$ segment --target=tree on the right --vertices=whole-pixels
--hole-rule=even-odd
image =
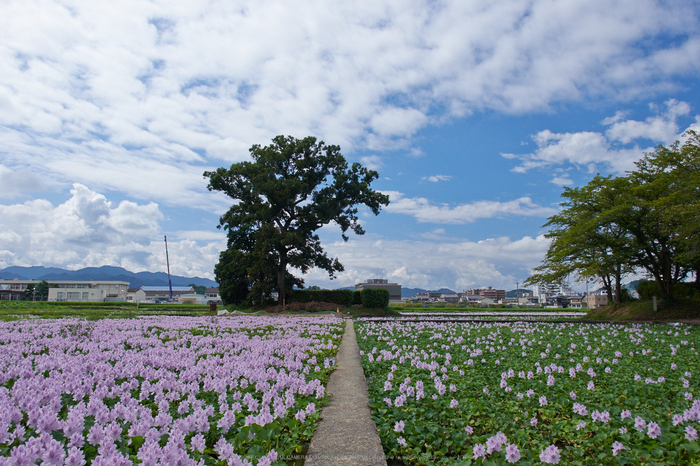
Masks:
[[[660,146],[637,162],[635,170],[622,177],[605,177],[597,176],[582,188],[567,188],[562,195],[566,200],[561,203],[562,210],[550,218],[544,226],[552,229],[545,235],[552,240],[544,261],[526,283],[530,284],[560,281],[572,273],[580,281],[594,278],[601,281],[616,304],[620,302],[622,276],[637,271],[644,271],[657,282],[661,298],[669,301],[674,299],[674,286],[694,272],[697,284],[700,267],[700,137],[694,130],[684,133],[686,140],[682,143],[678,141],[668,147]]]

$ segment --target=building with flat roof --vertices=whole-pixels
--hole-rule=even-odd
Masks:
[[[86,281],[64,280],[45,280],[49,284],[48,301],[98,302],[111,301],[126,301],[127,291],[129,283],[121,281]],[[37,286],[42,280],[0,280],[0,300],[16,300],[23,299],[28,286],[32,285]]]
[[[487,298],[492,299],[496,302],[503,301],[506,296],[505,290],[494,289],[490,286],[486,287],[478,288],[468,290],[464,293],[467,295],[477,295]]]
[[[389,283],[387,279],[369,279],[365,282],[356,284],[355,286],[355,290],[360,290],[374,288],[379,288],[388,289],[390,297],[390,302],[401,302],[401,285],[397,283]]]

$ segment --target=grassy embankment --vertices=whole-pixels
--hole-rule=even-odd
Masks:
[[[117,302],[97,303],[61,302],[6,301],[0,301],[0,320],[7,321],[29,318],[84,318],[90,320],[106,318],[131,318],[143,315],[191,315],[195,316],[208,315],[209,307],[205,305],[167,304],[143,304]]]
[[[587,313],[586,320],[593,320],[622,321],[670,322],[679,321],[695,321],[700,324],[700,300],[694,299],[687,299],[685,300],[677,300],[670,303],[659,301],[657,303],[657,311],[653,310],[653,301],[647,300],[638,300],[623,304],[619,306],[610,305],[591,310]]]

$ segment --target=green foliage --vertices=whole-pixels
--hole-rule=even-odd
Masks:
[[[362,303],[362,297],[361,290],[354,290],[353,293],[353,300],[352,304],[357,305],[361,305]]]
[[[658,286],[658,296],[668,301],[673,300],[677,287],[691,272],[700,270],[700,196],[700,136],[692,130],[685,134],[687,140],[681,145],[678,141],[668,147],[659,146],[636,164],[636,170],[623,177],[614,178],[597,176],[582,188],[566,189],[562,195],[566,200],[562,204],[563,210],[550,218],[546,225],[553,228],[545,235],[553,240],[544,261],[526,283],[531,284],[558,281],[573,273],[581,281],[593,278],[601,281],[616,304],[622,301],[621,279],[625,274],[642,270],[653,277]]]
[[[323,249],[316,231],[324,225],[332,222],[340,226],[345,241],[348,228],[360,236],[364,231],[359,221],[357,204],[366,205],[375,216],[389,201],[388,196],[370,189],[370,183],[379,177],[377,173],[356,163],[349,167],[338,146],[329,146],[313,137],[299,139],[277,135],[269,146],[253,145],[250,150],[252,161],[234,164],[229,169],[221,168],[203,175],[209,179],[208,189],[223,192],[237,202],[220,219],[220,227],[228,231],[227,251],[237,251],[234,263],[230,254],[221,254],[224,265],[220,270],[223,280],[232,279],[236,284],[231,286],[237,297],[245,282],[251,301],[263,301],[274,289],[278,292],[280,304],[284,303],[290,284],[302,285],[301,279],[291,279],[287,271],[288,266],[296,269],[303,273],[314,267],[326,270],[331,278],[344,269],[337,259],[330,258]],[[220,287],[228,288],[217,275]]]
[[[653,296],[660,297],[660,289],[658,283],[654,281],[646,280],[648,281],[643,281],[638,284],[637,291],[641,299],[646,300],[651,300]]]
[[[390,295],[388,290],[381,288],[369,288],[361,290],[362,305],[368,308],[379,308],[388,307]]]
[[[33,300],[34,297],[35,299],[35,285],[31,283],[29,284],[28,284],[24,294],[24,299],[27,300]]]
[[[304,303],[311,302],[328,302],[338,304],[342,306],[349,306],[353,304],[353,291],[340,289],[336,290],[312,290],[296,289],[290,291],[287,301],[288,303],[295,302],[300,302]]]
[[[50,287],[49,283],[45,280],[41,280],[36,286],[35,290],[36,292],[36,300],[40,300],[44,301],[48,299],[48,292]]]
[[[549,445],[557,445],[561,456],[560,465],[645,464],[698,464],[700,457],[697,442],[686,439],[686,423],[674,424],[673,415],[690,408],[693,402],[683,395],[697,389],[699,383],[693,378],[686,383],[681,374],[696,374],[700,368],[696,349],[700,341],[698,327],[642,326],[629,333],[636,338],[620,338],[632,329],[624,326],[571,326],[567,324],[542,324],[476,325],[442,322],[358,322],[355,327],[370,399],[369,404],[387,457],[403,456],[412,465],[475,464],[510,465],[503,448],[488,453],[486,458],[471,462],[477,445],[484,445],[499,432],[519,449],[522,459],[514,464],[543,464],[536,458]],[[661,434],[654,439],[643,429],[634,428],[637,416],[648,422],[652,420],[660,426]],[[437,387],[435,366],[447,369],[442,389]],[[581,366],[575,378],[554,368],[561,363],[565,369]],[[424,390],[423,396],[406,396],[406,387],[418,388],[419,383]],[[612,445],[616,440],[624,444],[625,450],[613,457]],[[482,351],[480,342],[496,341],[494,350]],[[640,355],[637,338],[654,358]],[[602,422],[595,419],[595,411],[609,415],[609,419]],[[574,411],[574,403],[581,403],[588,412]],[[398,347],[402,358],[386,356]],[[415,364],[416,359],[427,359],[423,366]],[[621,416],[624,410],[631,411],[631,417]],[[595,371],[595,377],[586,375],[588,370]],[[508,341],[520,343],[505,346]]]
[[[202,285],[197,285],[193,283],[188,285],[194,288],[196,294],[200,294],[202,295],[206,294],[206,291],[207,287]]]

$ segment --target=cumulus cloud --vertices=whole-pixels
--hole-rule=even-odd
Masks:
[[[115,205],[104,196],[76,182],[70,192],[72,196],[62,204],[54,205],[50,201],[40,199],[12,205],[0,205],[0,215],[3,225],[0,235],[0,268],[15,265],[29,266],[33,265],[56,266],[71,269],[94,266],[109,265],[121,266],[131,271],[164,270],[165,252],[160,222],[165,218],[156,203],[140,204],[125,200]],[[176,274],[213,278],[213,267],[219,252],[225,245],[225,238],[222,233],[205,235],[197,231],[188,233],[182,232],[177,234],[178,240],[169,242],[172,272]]]
[[[635,141],[648,140],[663,144],[668,144],[682,137],[677,118],[688,115],[691,109],[688,103],[670,100],[665,103],[666,109],[661,113],[648,118],[644,121],[626,120],[624,112],[618,111],[614,116],[603,119],[602,124],[609,126],[605,133],[586,131],[571,133],[554,133],[549,130],[540,131],[532,137],[537,146],[535,152],[527,154],[501,154],[504,158],[521,160],[521,164],[515,167],[512,171],[524,173],[533,168],[544,168],[566,164],[570,164],[594,172],[600,164],[607,169],[617,173],[633,170],[637,161],[646,153],[654,151],[655,146],[640,147],[636,142],[632,147],[623,147]],[[561,185],[569,184],[568,178],[554,177],[552,182]]]
[[[390,213],[396,213],[410,215],[420,222],[427,222],[445,224],[464,224],[473,222],[479,219],[508,216],[545,217],[551,216],[558,211],[554,208],[542,206],[535,204],[530,197],[523,197],[510,201],[503,202],[495,201],[480,201],[454,206],[433,204],[428,199],[419,197],[407,198],[402,193],[394,191],[383,192],[390,196],[390,204],[384,209]]]
[[[246,159],[252,143],[263,143],[278,134],[316,135],[347,150],[405,148],[421,128],[485,109],[514,113],[545,110],[557,103],[596,97],[628,99],[658,89],[670,89],[674,78],[698,74],[700,51],[697,7],[691,0],[663,3],[641,0],[594,4],[584,0],[553,3],[546,0],[498,2],[362,0],[358,2],[178,2],[126,0],[109,4],[79,0],[68,4],[54,0],[9,0],[0,5],[0,149],[6,168],[14,171],[26,164],[29,171],[44,170],[52,180],[71,184],[74,180],[101,189],[119,189],[149,199],[178,204],[198,201],[206,186],[193,184],[205,169]],[[149,160],[148,181],[121,186],[110,173],[144,176],[133,168],[138,160]],[[640,133],[640,125],[611,127],[611,137],[628,138]],[[669,128],[643,121],[661,135]],[[674,41],[654,40],[672,35]]]
[[[306,283],[331,288],[350,286],[370,278],[386,278],[400,283],[405,287],[418,287],[428,289],[447,287],[456,291],[483,286],[492,286],[504,289],[514,289],[516,281],[521,282],[530,275],[530,270],[539,264],[549,245],[548,239],[542,235],[535,237],[526,236],[517,240],[506,237],[491,238],[478,242],[463,241],[443,242],[390,240],[368,237],[354,238],[347,242],[337,242],[327,245],[328,254],[338,258],[346,270],[333,280],[329,280],[325,272],[315,269],[304,277]]]

